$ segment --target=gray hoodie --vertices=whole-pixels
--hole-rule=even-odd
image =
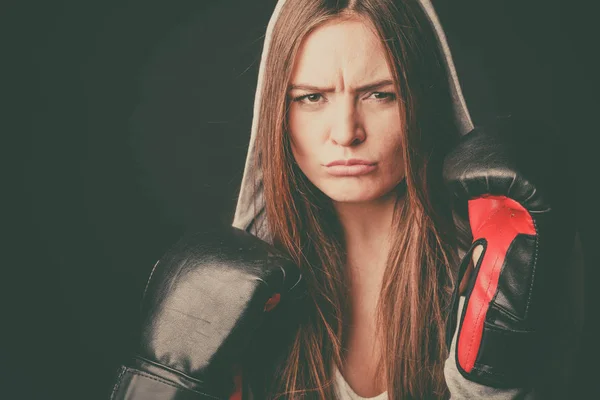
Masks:
[[[250,232],[268,242],[272,240],[265,223],[265,206],[263,192],[261,171],[253,170],[255,164],[255,150],[259,107],[264,79],[264,66],[274,26],[285,0],[279,0],[271,17],[266,32],[260,66],[254,106],[254,114],[247,157],[241,187],[234,218],[233,226]],[[448,358],[445,363],[444,374],[452,399],[526,399],[541,398],[537,389],[527,388],[498,389],[485,386],[468,380],[459,373],[455,361],[455,334]],[[465,134],[472,130],[474,126],[462,92],[449,45],[442,25],[430,0],[419,0],[435,31],[440,51],[444,56],[455,116],[456,124],[461,134]],[[558,348],[564,351],[556,351],[557,376],[567,367],[569,355],[573,353],[574,348],[565,348],[564,341]],[[574,268],[573,283],[567,283],[566,291],[571,292],[573,287],[583,288],[579,283],[582,279],[582,261],[577,255],[581,253],[575,250],[573,263],[578,267]],[[577,343],[574,339],[581,330],[582,320],[580,315],[573,322],[573,330],[568,338],[562,338],[567,343]],[[582,310],[582,305],[569,302],[561,312],[566,315],[572,315],[572,309]],[[462,309],[464,297],[460,299],[459,316]],[[579,299],[583,297],[578,293]],[[381,400],[384,396],[376,398]]]

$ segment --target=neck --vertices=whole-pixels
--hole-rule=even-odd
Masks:
[[[393,213],[397,197],[397,193],[393,192],[375,201],[356,203],[335,203],[334,206],[344,232],[347,252],[347,266],[350,270],[351,275],[362,276],[361,272],[368,271],[371,277],[382,274],[386,263],[389,247],[389,239],[392,226]]]

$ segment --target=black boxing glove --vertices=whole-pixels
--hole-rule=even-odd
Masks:
[[[475,247],[482,244],[483,251],[470,276],[465,295],[465,301],[458,328],[456,350],[456,364],[460,372],[466,379],[497,388],[530,387],[540,366],[544,331],[552,328],[547,316],[552,314],[550,298],[553,290],[561,290],[558,281],[564,268],[574,233],[568,221],[569,213],[564,201],[557,194],[562,190],[567,190],[568,182],[562,182],[559,176],[554,176],[552,138],[544,127],[531,123],[507,120],[489,129],[477,128],[463,137],[444,160],[443,173],[445,182],[460,203],[469,206],[461,212],[468,218],[473,236],[473,245],[464,257],[459,270],[458,283],[462,278]],[[446,334],[449,349],[456,327],[455,318],[459,296],[457,283]]]
[[[305,295],[300,272],[296,265],[270,245],[243,231],[233,227],[222,230],[187,236],[169,251],[155,266],[147,283],[142,303],[142,324],[140,345],[131,362],[121,368],[111,396],[111,400],[151,400],[242,399],[239,372],[244,370],[245,357],[253,352],[254,360],[250,359],[249,376],[257,375],[251,364],[264,365],[264,361],[256,358],[270,354],[283,333],[292,331],[296,315],[289,315]],[[261,341],[267,341],[270,347],[263,350],[250,347]]]

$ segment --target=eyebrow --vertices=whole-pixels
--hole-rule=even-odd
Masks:
[[[290,91],[299,89],[325,93],[330,92],[334,92],[336,88],[328,87],[318,87],[313,85],[303,84],[291,84],[289,88]],[[371,83],[352,89],[357,92],[363,92],[373,90],[385,86],[390,85],[394,83],[391,79],[386,79]]]

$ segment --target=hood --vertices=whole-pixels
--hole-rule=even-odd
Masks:
[[[272,32],[281,10],[286,0],[279,0],[271,17],[266,32],[260,64],[254,104],[250,141],[240,191],[232,225],[238,228],[249,232],[270,243],[271,237],[264,220],[266,216],[262,176],[262,171],[252,170],[256,168],[255,157],[255,146],[257,131],[258,117],[264,79],[265,64],[271,40]],[[460,133],[465,134],[473,129],[473,123],[464,99],[446,36],[433,5],[430,0],[418,0],[421,6],[425,12],[431,25],[434,29],[439,49],[445,61],[456,123]]]

